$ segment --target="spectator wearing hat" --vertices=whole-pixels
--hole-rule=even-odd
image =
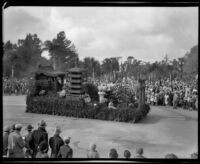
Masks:
[[[55,133],[53,137],[50,137],[49,141],[49,145],[51,149],[51,158],[57,158],[57,156],[61,146],[64,145],[64,142],[62,138],[60,137],[61,129],[58,125],[55,129]]]
[[[73,149],[69,146],[70,140],[72,138],[68,137],[64,140],[64,145],[61,146],[57,156],[59,158],[72,158],[73,156]]]
[[[30,148],[34,146],[30,146],[30,143],[31,145],[30,141],[32,133],[32,129],[35,128],[31,125],[28,125],[26,128],[27,132],[28,132],[25,137],[25,149],[26,147],[25,156],[27,158],[32,158],[33,152],[34,151]]]
[[[38,151],[38,147],[42,142],[46,142],[47,143],[46,146],[47,144],[47,149],[45,149],[48,153],[48,135],[46,131],[46,127],[47,125],[45,121],[43,119],[42,122],[41,120],[39,124],[38,122],[38,129],[35,129],[32,133],[30,139],[29,145],[30,147],[33,151],[33,158],[35,158],[35,156]]]
[[[143,155],[143,148],[139,148],[137,149],[136,150],[136,156],[133,158],[145,158]]]
[[[131,157],[131,154],[129,150],[125,150],[124,152],[124,156],[127,160],[128,159]]]
[[[114,159],[118,158],[118,154],[116,149],[112,148],[111,150],[110,148],[109,157],[110,158],[114,158]]]
[[[178,158],[175,154],[171,153],[169,153],[165,155],[165,158],[168,159],[178,159]]]
[[[24,149],[25,144],[20,133],[22,128],[22,125],[20,124],[16,124],[15,127],[15,131],[11,133],[10,134],[8,138],[8,157],[13,158],[24,158],[23,147]]]
[[[7,126],[4,128],[3,135],[3,157],[7,157],[8,147],[8,138],[10,133],[11,127]]]
[[[46,141],[42,141],[38,147],[38,151],[36,155],[36,158],[49,158],[48,154],[47,153],[48,143]]]
[[[98,151],[96,149],[97,145],[96,147],[96,144],[92,143],[90,146],[90,149],[87,155],[87,158],[100,158]]]

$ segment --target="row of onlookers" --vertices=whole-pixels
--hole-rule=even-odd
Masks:
[[[18,79],[14,78],[14,79],[7,78],[3,78],[3,94],[5,95],[9,95],[13,94],[18,95],[23,94],[21,95],[27,94],[28,90],[28,79],[26,78]]]
[[[73,150],[69,144],[70,144],[70,137],[67,137],[63,139],[61,138],[60,133],[62,132],[60,127],[58,125],[55,129],[55,133],[52,137],[48,138],[48,133],[47,135],[46,128],[47,124],[43,119],[38,125],[38,129],[32,130],[35,128],[31,125],[26,126],[27,134],[23,137],[21,134],[22,125],[20,124],[15,124],[11,127],[8,127],[10,126],[4,128],[3,137],[3,157],[12,158],[74,158],[73,154]],[[92,143],[85,157],[90,158],[102,158],[97,150],[97,145],[93,143]],[[130,151],[129,150],[125,150],[123,156],[128,159],[129,158],[146,158],[143,154],[143,148],[137,148],[136,151],[136,155],[132,156]],[[115,159],[119,157],[117,150],[113,148],[109,150],[108,158],[115,158]],[[174,159],[178,158],[175,154],[171,153],[169,153],[163,158],[174,158]],[[191,153],[191,158],[198,158],[198,153],[193,153],[192,155]],[[49,150],[50,147],[50,152]]]
[[[146,84],[146,102],[152,105],[158,105],[173,106],[174,110],[175,109],[178,107],[180,107],[184,109],[195,110],[199,109],[198,108],[198,93],[197,86],[193,84],[188,84],[180,80],[174,80],[170,81],[169,79],[164,79],[166,80],[163,80],[152,82],[147,81]]]

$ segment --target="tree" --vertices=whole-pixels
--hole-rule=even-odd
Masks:
[[[66,38],[65,33],[66,32],[62,31],[58,33],[56,38],[55,38],[51,41],[48,40],[44,42],[45,47],[44,49],[49,51],[51,57],[50,59],[52,63],[54,69],[57,70],[63,71],[67,68],[72,67],[70,66],[75,66],[75,64],[78,58],[78,54],[76,52],[75,47],[71,42],[71,41]]]
[[[3,46],[4,52],[5,52],[9,50],[17,49],[17,45],[16,44],[12,44],[10,41],[10,40],[6,42]]]
[[[190,50],[190,52],[185,54],[184,59],[185,63],[184,61],[183,67],[183,71],[188,74],[192,74],[194,75],[198,74],[198,45],[193,46]]]
[[[86,75],[92,77],[99,77],[101,72],[100,64],[99,61],[96,60],[92,57],[85,57],[83,60],[83,67],[86,71]]]
[[[36,34],[32,35],[33,34],[27,34],[25,38],[26,39],[19,39],[17,44],[13,44],[9,41],[4,44],[4,66],[3,64],[4,73],[5,75],[10,77],[11,76],[12,68],[15,72],[15,77],[20,78],[18,77],[22,77],[30,72],[34,71],[36,69],[38,60],[41,56],[41,51],[42,53],[41,46],[41,42],[39,38],[38,38]]]
[[[22,57],[18,54],[16,50],[13,50],[11,49],[9,50],[4,53],[3,62],[3,72],[4,76],[11,77],[11,76],[15,77],[20,76],[21,69],[23,68],[22,65],[23,61]]]

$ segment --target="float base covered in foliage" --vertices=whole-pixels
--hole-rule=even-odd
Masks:
[[[95,119],[108,120],[126,122],[133,122],[133,123],[137,122],[146,116],[150,110],[150,109],[149,105],[143,105],[139,110],[136,106],[126,107],[128,108],[114,109],[108,109],[108,108],[106,104],[97,104],[95,105],[91,103],[92,104],[86,104],[83,99],[75,102],[74,100],[67,100],[64,98],[57,97],[43,96],[32,96],[28,95],[26,101],[27,106],[26,108],[26,112],[35,113],[47,114],[64,116],[82,118]]]

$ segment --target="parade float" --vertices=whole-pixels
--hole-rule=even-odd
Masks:
[[[136,92],[125,86],[120,83],[107,85],[105,84],[101,84],[97,86],[84,80],[84,70],[76,67],[71,69],[66,72],[55,72],[52,68],[44,67],[40,66],[33,76],[32,81],[30,81],[30,91],[27,97],[26,102],[27,106],[25,112],[36,113],[65,116],[72,117],[80,118],[97,119],[106,120],[127,122],[136,123],[147,115],[151,108],[145,103],[145,85],[144,80],[140,79],[137,87]]]

